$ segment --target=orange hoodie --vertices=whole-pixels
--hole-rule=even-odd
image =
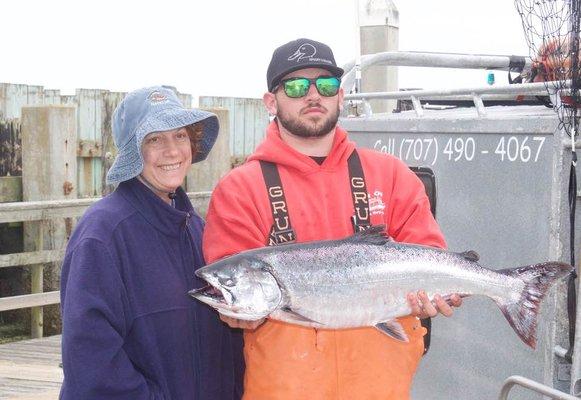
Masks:
[[[412,379],[422,354],[424,329],[417,318],[406,317],[399,319],[410,339],[409,343],[398,342],[373,328],[338,330],[320,330],[269,320],[255,330],[244,332],[244,352],[246,367],[243,400],[332,400],[408,399]],[[219,182],[212,195],[204,236],[204,253],[208,262],[248,249],[265,246],[273,221],[265,184],[258,159],[277,163],[286,197],[289,215],[298,242],[342,238],[354,234],[350,219],[354,212],[347,165],[347,160],[355,147],[341,128],[337,127],[331,152],[320,166],[309,157],[298,152],[281,140],[277,125],[274,121],[267,129],[267,137],[245,164],[235,169]],[[405,164],[394,157],[366,149],[358,149],[367,185],[372,225],[387,224],[389,235],[399,242],[415,243],[445,248],[445,241],[430,211],[429,202],[421,182]]]

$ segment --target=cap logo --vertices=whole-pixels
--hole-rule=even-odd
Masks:
[[[148,99],[152,105],[163,103],[168,101],[167,96],[161,92],[159,91],[154,91],[149,94]]]
[[[304,43],[299,46],[299,48],[287,59],[290,61],[295,60],[299,62],[304,58],[311,58],[315,55],[317,51],[316,49],[312,44],[308,43]]]

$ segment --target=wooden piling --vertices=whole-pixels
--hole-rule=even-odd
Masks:
[[[31,308],[31,338],[39,338],[43,337],[43,308],[40,306]],[[31,294],[43,293],[43,264],[36,264],[31,267]],[[36,249],[40,251],[44,249],[44,233],[43,224],[41,221],[38,226],[38,232],[36,242]]]
[[[22,108],[21,134],[22,138],[22,173],[23,201],[71,199],[77,198],[77,125],[75,108],[70,106],[50,105],[48,106],[28,106]],[[25,249],[29,251],[41,251],[47,249],[63,249],[68,238],[65,221],[61,220],[46,221],[24,223]],[[42,293],[45,286],[48,291],[59,289],[60,268],[58,264],[43,272],[43,264],[31,266],[31,293]],[[32,309],[31,334],[33,338],[42,337],[45,323],[41,307],[36,307]],[[54,318],[59,319],[57,314]]]

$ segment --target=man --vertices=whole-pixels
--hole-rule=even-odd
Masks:
[[[214,192],[208,213],[204,242],[204,252],[208,262],[248,249],[294,241],[300,242],[342,238],[373,225],[386,225],[387,232],[395,241],[445,247],[445,241],[430,211],[429,201],[420,180],[398,159],[366,149],[357,149],[337,123],[344,96],[339,79],[344,70],[337,67],[331,49],[324,44],[308,39],[298,39],[276,49],[267,71],[268,92],[262,98],[270,114],[276,117],[267,129],[267,137],[243,166],[234,170],[219,183]],[[425,330],[417,317],[435,316],[438,312],[450,316],[453,308],[438,296],[432,302],[421,292],[408,295],[414,315],[399,319],[410,339],[409,343],[399,342],[371,328],[340,330],[318,330],[275,321],[244,322],[221,316],[230,326],[244,328],[244,357],[246,364],[244,400],[317,399],[408,399],[412,378],[423,352],[423,337]],[[461,299],[455,294],[450,304],[460,306]],[[367,201],[373,195],[373,204]]]

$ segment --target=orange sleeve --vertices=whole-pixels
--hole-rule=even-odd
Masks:
[[[422,182],[401,160],[394,159],[393,181],[392,194],[389,214],[385,217],[389,218],[389,233],[397,242],[412,243],[442,248],[446,248],[446,243],[443,235],[431,212],[429,200]]]
[[[250,186],[234,177],[226,177],[218,185],[213,192],[206,218],[206,224],[203,237],[203,249],[205,260],[209,263],[230,255],[238,253],[244,250],[266,246],[266,228],[264,219],[256,203],[252,192],[246,189]],[[254,187],[258,186],[258,182],[254,182]]]

